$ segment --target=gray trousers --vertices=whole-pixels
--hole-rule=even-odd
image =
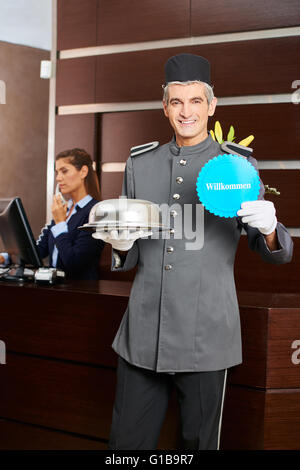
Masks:
[[[176,387],[180,408],[181,421],[182,449],[208,449],[216,450],[219,446],[220,430],[223,404],[226,382],[226,370],[207,372],[189,372],[171,374],[159,373],[134,366],[119,357],[117,373],[117,384],[109,445],[109,449],[118,450],[156,450],[161,428],[166,412],[170,395],[173,387]]]

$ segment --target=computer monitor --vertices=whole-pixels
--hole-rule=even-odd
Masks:
[[[11,256],[12,262],[18,265],[22,268],[26,266],[36,268],[42,267],[43,263],[39,255],[34,237],[24,209],[21,199],[18,197],[7,199],[0,199],[0,235],[3,241],[4,249]]]

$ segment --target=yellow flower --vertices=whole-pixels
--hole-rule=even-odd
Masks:
[[[216,121],[214,131],[210,129],[210,134],[214,141],[216,141],[217,140],[220,145],[224,142],[223,137],[223,133],[221,125],[219,121]],[[249,135],[249,136],[245,138],[239,142],[239,145],[246,146],[246,147],[253,141],[254,137],[253,135]],[[229,131],[227,135],[227,141],[231,142],[235,141],[234,128],[231,124]],[[265,194],[269,193],[270,194],[276,195],[280,195],[280,193],[276,188],[272,188],[267,185],[265,185]]]
[[[222,144],[224,142],[223,137],[223,133],[221,125],[219,121],[215,121],[214,131],[210,129],[210,134],[213,139],[213,140],[218,141],[219,144]],[[229,131],[227,135],[227,141],[233,142],[235,139],[235,132],[234,128],[231,124],[230,127]],[[249,136],[239,142],[240,145],[247,146],[253,141],[254,137],[253,135],[249,135]]]
[[[227,137],[227,141],[229,141],[233,142],[235,139],[234,132],[234,128],[231,124]]]
[[[254,137],[255,136],[252,135],[248,136],[248,137],[244,139],[239,142],[240,145],[247,146],[253,141]]]
[[[223,143],[223,134],[221,126],[219,121],[216,121],[215,124],[215,131],[214,129],[215,135],[217,140],[220,144]]]

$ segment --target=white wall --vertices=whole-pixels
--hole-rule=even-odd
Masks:
[[[47,50],[51,50],[52,0],[0,0],[0,41],[29,46]]]

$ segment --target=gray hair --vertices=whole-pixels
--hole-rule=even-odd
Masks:
[[[205,94],[209,106],[214,97],[214,93],[212,87],[208,84],[204,82],[202,82],[198,80],[194,80],[192,81],[187,81],[183,82],[177,81],[170,82],[165,86],[163,85],[164,92],[163,95],[163,102],[164,100],[168,106],[169,95],[168,90],[169,85],[176,84],[183,85],[187,85],[195,83],[202,83],[205,87]]]

